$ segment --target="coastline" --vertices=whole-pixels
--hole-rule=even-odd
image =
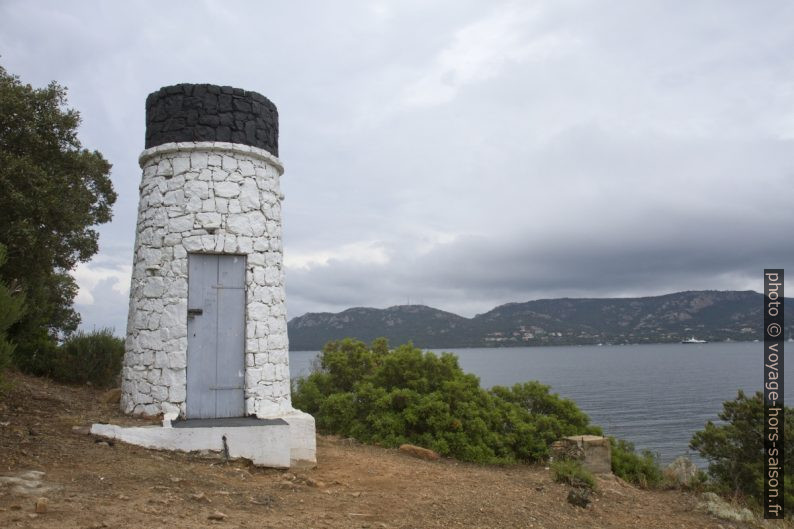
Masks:
[[[535,379],[551,388],[552,392],[571,399],[597,424],[608,434],[633,442],[638,449],[647,449],[659,454],[663,463],[667,464],[680,455],[692,455],[699,467],[706,464],[687,448],[692,434],[703,428],[707,421],[716,420],[724,402],[735,398],[738,388],[750,394],[761,388],[762,364],[758,361],[761,344],[750,342],[718,342],[694,346],[674,343],[631,346],[567,346],[440,349],[433,352],[453,352],[463,370],[478,376],[483,387],[498,385],[507,386]],[[290,353],[292,378],[308,374],[315,351]],[[786,393],[792,393],[793,385]]]

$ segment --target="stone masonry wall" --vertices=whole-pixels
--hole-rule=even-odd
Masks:
[[[260,94],[232,87],[203,84],[180,84],[162,88],[148,96],[146,102],[146,148],[172,142],[209,141],[228,142],[258,147],[278,156],[278,114],[276,106],[268,99]]]
[[[122,408],[127,413],[151,415],[185,413],[187,348],[187,255],[192,252],[238,254],[247,256],[246,284],[245,401],[247,414],[262,417],[272,417],[291,410],[285,297],[282,264],[280,175],[284,171],[279,160],[265,150],[245,145],[216,142],[185,142],[165,144],[145,150],[140,158],[143,175],[141,185],[125,357],[122,375]]]

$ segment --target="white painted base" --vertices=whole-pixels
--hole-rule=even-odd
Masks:
[[[267,417],[271,419],[283,419],[288,424],[257,426],[171,428],[171,417],[166,418],[161,426],[126,427],[108,424],[93,424],[90,430],[92,434],[152,449],[174,450],[187,452],[205,450],[221,452],[225,451],[223,437],[226,436],[226,448],[231,458],[244,458],[252,461],[255,465],[278,468],[310,468],[316,466],[316,445],[315,422],[312,416],[299,410],[292,410],[287,414],[277,417]]]
[[[90,433],[97,435],[148,448],[189,452],[204,450],[224,452],[224,436],[229,457],[250,459],[255,465],[278,468],[290,468],[290,428],[289,424],[259,426],[174,428],[158,426],[129,427],[107,424],[93,424]]]

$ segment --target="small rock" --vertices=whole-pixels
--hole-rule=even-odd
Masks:
[[[567,501],[573,505],[580,507],[585,508],[590,504],[590,490],[583,488],[575,488],[570,490],[567,497]]]
[[[29,513],[28,516],[30,519],[34,519],[38,517],[38,514],[34,513]]]
[[[356,498],[360,497],[361,496],[361,492],[354,492],[350,495]]]
[[[273,505],[275,501],[272,496],[261,496],[256,498],[254,497],[249,497],[249,502],[256,505],[268,506],[268,507]]]
[[[743,522],[751,522],[755,521],[755,517],[752,512],[745,508],[741,508],[730,504],[713,492],[706,492],[701,495],[701,499],[705,501],[698,504],[697,508],[724,520]]]
[[[185,480],[181,479],[183,478],[176,477],[172,477],[171,476],[170,481],[174,483],[179,483]]]
[[[410,444],[404,444],[399,447],[400,451],[409,455],[422,459],[434,461],[440,459],[439,454],[431,450],[425,448]]]
[[[48,499],[44,497],[37,498],[35,505],[35,512],[39,514],[46,513],[48,508]]]
[[[293,481],[297,478],[296,477],[294,474],[288,472],[284,472],[281,477],[286,480]]]
[[[211,499],[204,494],[205,493],[201,492],[198,493],[190,495],[192,499],[196,501],[207,503],[211,503]]]
[[[109,447],[110,445],[108,442],[104,441],[97,441],[95,444],[98,446]]]
[[[122,500],[123,501],[131,499],[127,496],[123,494],[119,494],[117,497],[118,500]]]
[[[308,486],[316,488],[324,488],[325,484],[321,481],[316,480],[312,478],[306,478],[305,481]]]
[[[222,521],[228,516],[220,511],[216,511],[211,514],[207,516],[209,520]]]
[[[76,425],[71,428],[72,433],[80,435],[89,435],[90,433],[90,426],[78,426]]]
[[[545,490],[545,486],[541,486],[536,486],[535,489],[536,491],[541,492]]]

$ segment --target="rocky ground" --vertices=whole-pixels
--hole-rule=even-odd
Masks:
[[[424,461],[394,450],[367,446],[331,437],[318,437],[318,466],[312,470],[290,471],[256,468],[242,461],[225,461],[214,456],[153,451],[95,438],[72,428],[98,422],[136,422],[119,414],[116,404],[102,402],[103,392],[92,388],[63,386],[41,379],[11,374],[12,387],[0,395],[0,527],[105,528],[418,528],[465,527],[488,528],[725,528],[762,526],[761,522],[746,524],[719,520],[698,510],[696,495],[677,491],[643,491],[614,478],[599,479],[598,489],[589,508],[574,507],[566,500],[570,488],[553,482],[544,466],[484,467],[450,460]],[[793,527],[770,524],[766,527]]]

